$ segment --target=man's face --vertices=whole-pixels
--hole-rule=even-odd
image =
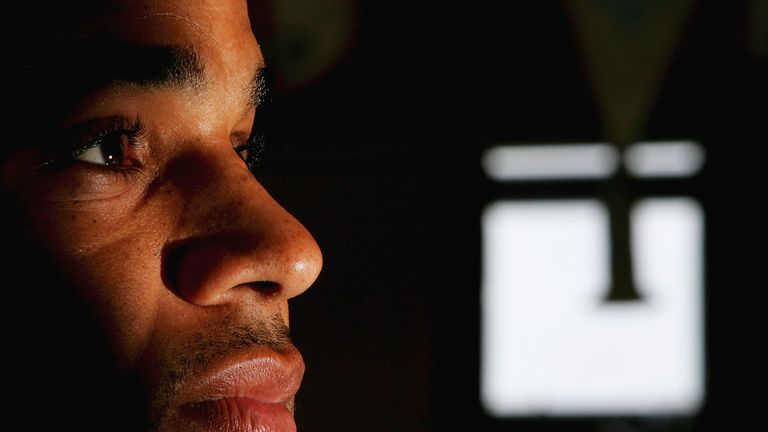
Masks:
[[[126,2],[72,34],[62,35],[53,54],[72,61],[59,64],[59,76],[75,78],[63,92],[73,101],[51,121],[42,140],[23,147],[1,165],[3,187],[18,198],[31,236],[55,265],[63,285],[71,287],[104,332],[104,339],[120,376],[132,377],[142,390],[150,427],[165,431],[214,430],[218,431],[293,430],[293,398],[303,374],[303,360],[288,339],[288,300],[310,287],[321,268],[321,254],[310,234],[269,196],[255,179],[246,164],[256,157],[249,140],[261,83],[262,55],[251,30],[244,0],[149,0]]]

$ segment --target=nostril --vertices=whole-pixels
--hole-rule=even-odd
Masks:
[[[244,236],[235,236],[222,239],[223,235],[217,238],[207,237],[197,237],[173,242],[165,246],[162,253],[162,279],[169,289],[185,300],[197,304],[205,304],[218,301],[219,295],[232,288],[237,288],[242,293],[251,291],[266,299],[276,297],[283,292],[283,284],[267,278],[248,282],[237,280],[248,278],[241,270],[245,267],[252,267],[250,260],[238,259],[249,246],[243,246],[240,242]],[[249,276],[259,277],[254,274]]]
[[[267,297],[272,297],[277,295],[280,291],[280,284],[270,281],[258,281],[245,284],[245,285]]]

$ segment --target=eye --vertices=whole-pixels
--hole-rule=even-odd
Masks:
[[[137,157],[147,145],[148,138],[144,124],[139,117],[116,116],[95,119],[64,129],[47,134],[39,141],[40,157],[39,170],[54,171],[65,168],[75,163],[83,163],[115,170],[121,170],[141,165],[141,158]]]
[[[128,132],[112,132],[95,140],[91,145],[79,152],[73,155],[74,160],[105,166],[119,166],[123,164],[125,156],[125,150],[131,143],[132,138]]]
[[[251,152],[251,151],[248,146],[240,146],[235,149],[238,154],[243,161],[247,161]]]

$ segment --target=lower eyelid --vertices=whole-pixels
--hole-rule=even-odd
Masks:
[[[44,193],[49,195],[52,201],[59,202],[73,201],[102,202],[118,200],[127,204],[133,201],[147,190],[149,179],[145,172],[137,168],[112,168],[83,162],[73,164],[45,175],[42,177],[40,185]]]
[[[50,201],[54,202],[93,203],[98,203],[118,202],[128,204],[136,199],[131,198],[138,188],[132,187],[132,181],[123,174],[113,173],[91,173],[72,178],[65,182],[56,181],[53,186],[46,188]]]
[[[144,177],[139,169],[130,167],[125,168],[102,166],[85,162],[79,164],[88,166],[78,168],[86,171],[85,176],[95,182],[101,187],[105,187],[117,183],[122,183],[127,184],[140,182]]]

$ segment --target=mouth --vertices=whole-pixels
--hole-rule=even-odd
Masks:
[[[296,427],[293,415],[294,397],[299,388],[304,371],[304,365],[301,355],[294,347],[279,352],[266,348],[260,348],[256,350],[213,366],[198,382],[180,395],[177,412],[179,419],[186,430],[233,432],[295,432]]]

